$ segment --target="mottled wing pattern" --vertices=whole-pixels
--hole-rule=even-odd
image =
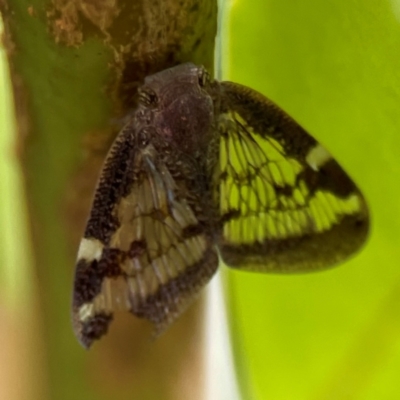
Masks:
[[[105,334],[114,312],[118,310],[127,310],[154,323],[158,333],[182,312],[186,305],[214,273],[218,265],[218,257],[207,235],[203,233],[194,213],[182,195],[182,181],[177,185],[151,143],[143,146],[135,136],[134,129],[129,128],[120,134],[108,157],[97,189],[91,214],[78,254],[73,303],[73,315],[74,327],[78,338],[85,347],[89,347],[92,341]]]
[[[322,269],[342,261],[357,250],[365,240],[368,232],[368,211],[363,196],[349,177],[331,156],[328,151],[274,104],[260,94],[246,87],[229,82],[222,82],[222,108],[218,128],[221,134],[220,151],[220,170],[215,177],[214,184],[219,200],[222,228],[219,244],[220,254],[227,265],[234,267],[252,270],[278,272],[300,272]]]

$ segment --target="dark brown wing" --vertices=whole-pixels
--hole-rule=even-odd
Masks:
[[[79,249],[76,271],[73,302],[73,318],[76,335],[82,344],[87,347],[106,332],[115,310],[127,310],[154,323],[158,332],[163,329],[178,316],[198,291],[212,276],[218,265],[218,258],[209,238],[202,230],[193,211],[184,197],[185,192],[182,181],[177,185],[152,144],[136,137],[135,129],[128,127],[120,134],[106,161],[95,197],[89,221]]]
[[[222,113],[219,120],[219,128],[221,136],[220,151],[220,171],[214,179],[215,190],[219,192],[219,205],[223,226],[219,244],[220,253],[224,261],[230,266],[244,269],[273,272],[305,272],[326,268],[344,260],[359,249],[366,239],[369,225],[368,211],[364,198],[354,183],[325,148],[273,103],[260,94],[246,87],[224,81],[221,85],[222,95]]]

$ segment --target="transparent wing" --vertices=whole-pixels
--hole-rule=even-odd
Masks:
[[[369,224],[368,211],[364,198],[354,183],[324,147],[319,144],[294,121],[269,100],[251,89],[229,82],[222,82],[223,109],[218,126],[221,135],[220,150],[220,170],[215,177],[214,186],[218,198],[221,217],[222,231],[218,241],[220,253],[224,261],[230,266],[244,269],[275,272],[303,272],[326,268],[343,260],[359,249],[366,239]]]
[[[93,208],[79,252],[75,280],[73,310],[73,317],[76,334],[81,343],[87,347],[106,332],[114,311],[127,310],[154,323],[158,333],[180,314],[197,292],[212,276],[218,265],[218,257],[208,237],[204,232],[184,195],[185,189],[182,181],[177,185],[164,163],[160,162],[156,149],[150,144],[139,150],[134,138],[125,133],[114,145],[106,163],[95,197]]]

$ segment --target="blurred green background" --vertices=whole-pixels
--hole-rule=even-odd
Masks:
[[[346,0],[294,0],[287,2],[276,0],[237,0],[231,2],[229,36],[224,49],[225,78],[247,85],[262,92],[282,107],[328,148],[359,185],[368,200],[372,216],[372,228],[369,242],[361,253],[344,265],[326,272],[300,276],[274,276],[222,270],[227,283],[228,303],[239,379],[245,400],[328,399],[400,399],[400,273],[399,269],[400,195],[398,181],[400,174],[400,1]],[[34,314],[34,305],[29,297],[35,291],[35,282],[29,269],[29,245],[26,241],[25,214],[18,168],[9,136],[11,121],[5,119],[7,89],[1,82],[0,99],[0,219],[0,237],[3,244],[0,248],[0,311],[1,315],[0,339],[17,341],[0,349],[0,359],[9,361],[0,368],[0,382],[4,382],[16,373],[15,387],[23,376],[25,381],[36,382],[38,373],[26,363],[28,351],[34,351],[31,357],[44,357],[33,336],[24,337],[24,325]],[[6,351],[15,345],[27,351],[20,358]],[[0,391],[0,398],[19,399],[18,388],[14,394]]]
[[[227,278],[231,319],[240,378],[246,382],[244,399],[400,399],[400,256],[399,243],[400,221],[400,56],[400,1],[348,0],[305,0],[299,1],[254,0],[233,2],[226,77],[257,89],[275,101],[328,148],[359,185],[368,200],[372,216],[372,228],[369,241],[361,253],[342,266],[322,273],[294,276],[276,276],[224,271]]]

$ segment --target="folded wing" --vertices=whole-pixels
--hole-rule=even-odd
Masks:
[[[112,148],[104,168],[96,194],[92,211],[78,256],[74,290],[73,317],[76,334],[83,345],[87,347],[106,332],[115,310],[127,310],[154,323],[157,332],[163,329],[179,315],[200,289],[212,276],[218,265],[218,256],[183,194],[184,188],[181,180],[178,186],[152,144],[141,147],[135,137],[135,131],[122,132]]]

